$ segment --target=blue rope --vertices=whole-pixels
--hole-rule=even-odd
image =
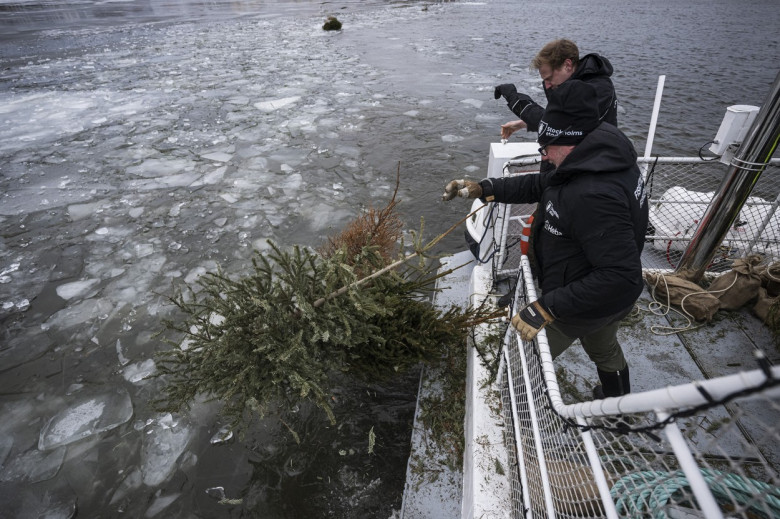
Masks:
[[[632,517],[638,514],[653,514],[654,519],[669,519],[664,509],[676,492],[691,488],[683,472],[644,471],[625,476],[616,482],[610,492],[619,514]],[[714,470],[702,469],[701,473],[717,501],[722,504],[737,504],[746,506],[753,512],[763,517],[780,517],[780,488],[751,478]],[[771,515],[766,516],[766,508],[759,506],[756,501],[763,503],[771,510]]]

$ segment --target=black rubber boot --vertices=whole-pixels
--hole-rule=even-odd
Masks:
[[[609,397],[615,397],[624,395],[630,393],[630,378],[628,365],[625,369],[615,372],[607,372],[597,369],[598,374],[601,384],[594,387],[593,392],[594,399],[601,399]]]

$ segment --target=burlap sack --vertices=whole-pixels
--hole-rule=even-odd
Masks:
[[[761,287],[758,290],[758,296],[757,301],[753,308],[754,313],[767,325],[771,328],[776,329],[780,324],[780,297],[775,296],[775,297],[770,296],[765,288]]]
[[[763,287],[765,287],[769,296],[774,297],[780,295],[780,262],[776,262],[768,265],[764,268],[760,269],[760,275]]]
[[[677,306],[686,314],[698,321],[710,321],[720,307],[720,302],[718,298],[708,292],[698,285],[672,274],[665,274],[646,272],[645,278],[655,299],[659,302]]]
[[[764,259],[759,255],[750,255],[746,258],[734,260],[732,270],[716,278],[709,287],[709,291],[720,300],[720,309],[727,310],[737,310],[757,297],[759,287],[761,287],[760,264]]]

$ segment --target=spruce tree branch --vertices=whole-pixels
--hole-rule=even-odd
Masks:
[[[371,274],[337,290],[315,301],[312,306],[315,308],[322,306],[326,301],[345,293],[352,288],[356,287],[397,267],[409,260],[420,255],[423,255],[445,237],[475,214],[489,204],[484,204],[474,211],[470,213],[452,226],[446,231],[438,236],[415,252],[403,257],[395,262]]]

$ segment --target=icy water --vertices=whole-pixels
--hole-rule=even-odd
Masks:
[[[761,104],[778,70],[780,11],[775,0],[719,1],[407,2],[190,2],[186,1],[6,2],[0,0],[0,503],[0,517],[138,517],[389,518],[400,509],[417,380],[414,372],[381,386],[365,387],[346,379],[334,399],[339,424],[332,428],[321,414],[301,409],[292,418],[304,445],[299,448],[285,427],[272,420],[257,425],[244,440],[227,438],[215,404],[199,404],[185,415],[157,415],[147,402],[159,392],[159,381],[144,378],[154,370],[153,353],[164,347],[155,335],[173,310],[165,298],[175,284],[188,283],[219,265],[231,274],[246,271],[254,249],[263,249],[268,241],[316,246],[370,204],[384,205],[392,191],[400,162],[402,211],[411,228],[424,218],[427,237],[440,233],[464,213],[465,203],[438,201],[444,182],[456,177],[483,177],[488,147],[512,113],[491,97],[494,85],[512,81],[542,102],[539,80],[526,66],[544,42],[563,35],[612,59],[621,107],[619,123],[643,153],[658,74],[668,76],[654,151],[667,155],[693,155],[713,137],[728,104]],[[345,26],[339,33],[320,29],[328,14],[336,14]],[[442,243],[442,252],[463,248],[459,232]],[[377,435],[373,454],[367,453],[370,429]]]

